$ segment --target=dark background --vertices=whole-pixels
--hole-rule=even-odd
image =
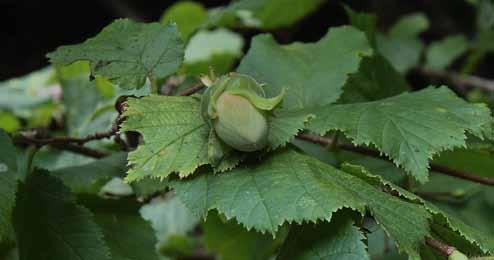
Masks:
[[[106,25],[116,18],[121,17],[128,17],[144,21],[157,21],[165,9],[176,1],[162,0],[72,0],[65,1],[37,0],[0,0],[0,52],[1,56],[0,69],[0,80],[22,75],[47,65],[45,54],[61,45],[78,43],[96,34]],[[462,0],[404,0],[400,1],[390,0],[348,0],[343,2],[357,10],[376,12],[379,17],[379,26],[384,30],[402,14],[418,11],[425,12],[431,21],[431,29],[422,36],[426,42],[453,33],[463,33],[470,37],[475,30],[475,10]],[[328,27],[348,23],[347,18],[341,5],[341,1],[329,0],[320,9],[295,26],[275,33],[281,41],[314,41],[319,39],[326,31]],[[229,0],[206,0],[201,2],[208,7],[226,5]]]

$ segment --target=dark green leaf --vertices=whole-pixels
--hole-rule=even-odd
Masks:
[[[362,57],[372,54],[372,50],[364,34],[352,27],[331,28],[326,36],[316,43],[296,43],[288,45],[280,45],[269,35],[255,36],[251,48],[240,64],[238,71],[252,76],[262,83],[267,83],[265,90],[268,96],[276,96],[285,88],[287,93],[283,100],[281,109],[283,113],[279,111],[275,112],[275,118],[271,118],[270,141],[273,148],[284,144],[292,138],[310,117],[310,113],[302,110],[311,107],[333,103],[339,98],[342,92],[342,88],[348,78],[348,74],[356,72]]]
[[[354,226],[354,223],[350,216],[343,214],[337,214],[332,218],[330,223],[324,222],[317,224],[311,223],[292,227],[287,239],[276,260],[313,260],[332,259],[347,260],[370,259],[363,241],[365,237],[358,228]]]
[[[147,24],[134,22],[127,19],[119,19],[103,29],[97,36],[77,45],[60,47],[54,52],[47,55],[52,63],[66,65],[76,61],[85,60],[91,62],[91,71],[93,75],[101,75],[121,87],[130,89],[142,87],[147,78],[163,78],[175,72],[182,63],[184,48],[176,25],[171,24],[164,26],[158,23],[151,23]]]
[[[284,97],[283,109],[288,110],[305,108],[329,104],[337,100],[342,92],[342,88],[346,81],[349,74],[357,71],[362,56],[370,55],[372,51],[364,34],[350,26],[331,28],[328,33],[319,41],[315,43],[295,43],[288,45],[280,45],[269,35],[256,36],[253,40],[251,48],[240,64],[238,71],[252,76],[257,80],[268,85],[265,88],[267,96],[277,96],[284,87],[288,94]]]
[[[372,102],[343,105],[330,105],[315,111],[316,117],[311,123],[310,128],[316,132],[323,134],[330,130],[341,130],[357,145],[363,145],[374,144],[378,150],[390,157],[396,164],[402,167],[412,176],[420,182],[425,183],[428,178],[428,160],[435,154],[452,148],[465,146],[465,131],[482,138],[486,127],[491,121],[490,111],[482,104],[470,104],[459,98],[446,87],[435,88],[431,87],[420,91],[411,93],[405,93],[394,97]]]
[[[449,66],[452,62],[463,54],[468,48],[468,43],[466,38],[462,35],[455,35],[453,36],[448,36],[448,37],[436,42],[433,42],[428,48],[426,54],[426,66],[436,69],[443,69]]]
[[[90,193],[97,194],[103,185],[114,177],[124,177],[126,170],[126,160],[127,156],[126,153],[116,153],[111,156],[82,165],[62,168],[52,171],[51,174],[61,179],[64,183],[67,186],[75,193]]]
[[[109,260],[111,256],[105,243],[101,231],[93,220],[92,215],[86,208],[76,204],[75,199],[68,189],[60,181],[43,171],[38,170],[31,173],[23,184],[19,186],[16,205],[14,212],[14,226],[16,233],[20,260],[30,260],[34,259],[45,260]]]
[[[270,235],[257,233],[253,230],[247,231],[241,225],[237,224],[234,220],[226,221],[216,214],[213,213],[208,215],[207,220],[203,226],[204,234],[204,242],[207,248],[213,252],[217,253],[220,259],[227,260],[246,260],[257,259],[255,260],[269,259],[274,250],[275,241],[273,239]]]
[[[389,62],[380,55],[376,55],[371,57],[365,57],[362,61],[358,72],[351,74],[343,88],[344,92],[340,99],[341,103],[353,103],[378,100],[396,95],[411,89],[403,76],[397,72]]]
[[[431,228],[434,234],[439,235],[441,239],[458,248],[463,252],[470,254],[485,254],[494,252],[494,239],[486,235],[481,230],[476,230],[457,219],[442,211],[431,203],[425,201],[416,195],[390,183],[377,176],[369,174],[363,167],[347,165],[343,167],[345,171],[355,176],[367,181],[371,185],[387,190],[394,193],[398,196],[422,205],[432,216],[432,221]],[[406,239],[402,234],[411,234],[405,231],[392,236],[397,242],[400,249],[400,239]],[[407,225],[401,225],[402,228]]]
[[[403,16],[399,19],[397,23],[392,26],[389,31],[389,35],[392,37],[406,38],[409,37],[415,37],[429,28],[429,22],[427,17],[422,13],[414,13]]]
[[[0,244],[5,243],[5,244],[13,242],[14,238],[12,224],[12,214],[16,199],[17,181],[17,157],[15,149],[9,136],[0,128],[0,148],[1,146],[0,155]]]
[[[418,35],[428,29],[429,25],[427,17],[421,13],[414,13],[402,17],[389,31],[387,35],[378,35],[377,40],[378,51],[391,62],[395,69],[402,73],[406,72],[419,63],[421,54],[424,47],[423,44],[418,37]]]
[[[89,209],[93,212],[95,221],[100,227],[103,233],[105,241],[110,249],[113,260],[159,260],[158,255],[155,249],[156,241],[153,230],[148,222],[141,218],[139,211],[139,205],[134,201],[122,199],[120,200],[107,200],[96,198],[89,198],[93,201],[86,201]]]
[[[358,177],[347,174],[308,156],[302,155],[290,150],[285,150],[277,154],[271,156],[260,164],[240,167],[227,173],[215,175],[211,173],[198,175],[193,178],[172,183],[180,199],[198,216],[205,216],[210,209],[216,209],[228,218],[234,218],[247,228],[254,228],[260,231],[268,231],[274,234],[281,224],[285,222],[292,222],[301,223],[307,221],[314,222],[321,219],[330,220],[333,212],[344,207],[357,210],[362,213],[367,209],[391,236],[395,238],[401,250],[417,260],[420,246],[424,240],[424,236],[429,235],[429,224],[430,214],[420,205],[385,193]]]
[[[366,33],[367,38],[374,48],[376,44],[377,20],[377,16],[373,14],[370,14],[362,12],[357,12],[352,9],[348,6],[345,5],[345,10],[350,20],[351,25]]]

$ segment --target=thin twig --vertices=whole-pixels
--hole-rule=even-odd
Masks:
[[[435,164],[431,164],[431,170],[437,172],[454,177],[460,178],[462,179],[471,181],[487,185],[494,185],[494,178],[485,177],[453,169],[443,166]]]
[[[107,153],[86,147],[82,145],[86,143],[94,140],[98,140],[111,137],[116,136],[119,130],[121,122],[125,119],[119,115],[113,123],[111,129],[105,131],[99,132],[94,133],[82,138],[73,137],[69,137],[61,136],[63,137],[40,138],[31,137],[26,135],[21,135],[13,139],[15,144],[32,144],[41,147],[45,145],[48,145],[57,149],[61,150],[65,150],[91,157],[96,158],[102,158],[108,155]]]
[[[38,139],[32,138],[25,136],[21,136],[14,139],[14,143],[18,145],[23,144],[31,145],[35,145],[39,147],[46,145],[48,145],[59,150],[64,150],[94,158],[103,158],[109,154],[82,146],[69,143],[43,143],[38,142]]]
[[[205,86],[201,83],[197,83],[183,92],[178,95],[183,96],[188,96],[193,94],[201,90]]]
[[[457,170],[453,169],[443,166],[435,164],[431,164],[430,169],[435,172],[459,178],[470,181],[487,185],[494,185],[494,178],[479,176],[475,174],[467,172]],[[341,149],[370,156],[390,161],[389,159],[382,154],[375,150],[363,147],[359,147],[348,144],[340,143],[336,146]],[[332,145],[333,141],[332,139],[314,135],[301,133],[296,138],[319,144],[324,146],[328,146]]]
[[[455,72],[443,70],[427,68],[423,67],[418,70],[421,74],[431,77],[440,78],[444,79],[461,88],[466,87],[475,88],[479,88],[488,91],[494,91],[494,79],[487,79],[476,76],[470,75],[463,75]]]
[[[113,124],[111,129],[105,131],[99,132],[94,133],[81,138],[75,137],[65,136],[46,138],[33,138],[25,136],[20,137],[29,141],[34,144],[41,145],[60,144],[71,143],[75,143],[81,145],[91,141],[98,140],[106,138],[110,138],[118,133],[120,123],[124,120],[119,115]]]
[[[98,159],[108,156],[110,154],[101,151],[78,145],[68,143],[64,144],[55,144],[49,145],[55,148],[60,150],[64,150],[79,154]]]
[[[445,244],[441,242],[430,237],[426,237],[426,239],[425,240],[427,245],[435,249],[442,255],[446,257],[449,257],[456,249],[455,247]]]

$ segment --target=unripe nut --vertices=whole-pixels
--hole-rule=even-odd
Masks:
[[[282,101],[285,91],[283,90],[278,96],[270,98],[266,98],[262,84],[257,83],[253,78],[247,75],[235,73],[231,73],[217,79],[203,94],[201,102],[201,115],[214,131],[216,137],[220,139],[224,144],[238,151],[251,152],[260,150],[264,148],[268,145],[268,134],[269,130],[268,117],[267,113],[275,108]]]
[[[216,105],[217,117],[213,121],[213,126],[218,136],[228,145],[239,151],[249,152],[259,150],[263,148],[267,145],[268,127],[268,123],[264,114],[255,107],[246,98],[236,95],[227,93],[223,93],[217,98]]]

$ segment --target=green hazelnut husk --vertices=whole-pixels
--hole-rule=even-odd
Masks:
[[[251,77],[247,75],[235,73],[231,73],[218,79],[205,92],[202,97],[201,112],[203,117],[214,130],[217,137],[227,145],[232,148],[239,151],[248,152],[257,151],[265,148],[268,144],[269,125],[267,117],[267,112],[273,109],[281,102],[284,92],[274,98],[266,98],[262,85],[258,83]]]

